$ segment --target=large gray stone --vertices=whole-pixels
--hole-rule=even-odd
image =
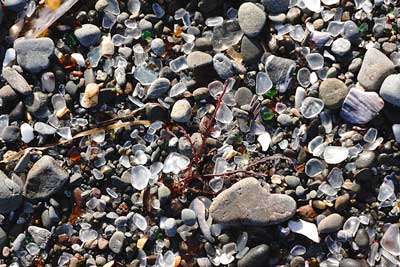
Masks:
[[[26,39],[17,39],[14,43],[14,49],[16,50],[17,60],[18,64],[24,69],[29,72],[34,73],[38,73],[48,68],[50,63],[50,58],[54,52],[54,44],[51,38],[44,37],[46,38]]]
[[[381,86],[380,91],[380,96],[386,101],[398,107],[400,107],[400,74],[392,74],[394,75],[389,75],[384,81]]]
[[[253,3],[245,2],[240,7],[238,11],[238,16],[239,24],[242,30],[247,36],[251,37],[255,37],[260,34],[264,27],[266,22],[266,15],[264,11],[259,7]]]
[[[10,67],[7,67],[3,69],[3,74],[2,72],[3,77],[12,88],[19,93],[23,95],[27,95],[31,94],[32,90],[30,86],[23,76],[20,74],[14,69]]]
[[[109,243],[109,247],[112,252],[117,253],[115,254],[121,253],[123,246],[125,238],[125,237],[124,233],[120,231],[116,231],[112,236],[110,239]]]
[[[336,78],[328,78],[321,83],[319,90],[319,98],[321,98],[324,102],[326,107],[330,109],[337,109],[340,107],[348,93],[348,89],[346,85],[340,80]]]
[[[157,98],[161,96],[167,92],[170,88],[170,81],[166,78],[159,78],[155,80],[154,80],[148,89],[147,93],[147,97],[152,99]]]
[[[294,60],[275,56],[270,54],[266,59],[266,70],[271,80],[277,89],[282,93],[286,92],[288,86],[292,80],[293,76],[292,75],[296,68],[296,63]]]
[[[23,193],[25,197],[31,200],[35,200],[44,199],[50,196],[60,190],[69,177],[68,173],[54,160],[51,156],[45,155],[35,163],[29,171],[27,175],[27,179],[25,184]]]
[[[22,198],[21,189],[19,185],[12,180],[10,179],[0,170],[0,185],[1,183],[0,190],[0,213],[6,213],[15,210],[19,207],[22,202]]]
[[[342,227],[343,221],[343,217],[340,215],[336,213],[334,213],[322,219],[318,225],[318,231],[321,233],[332,233],[338,230]]]
[[[378,91],[380,88],[383,82],[386,77],[394,72],[395,67],[392,61],[384,54],[378,50],[374,48],[369,48],[366,53],[359,73],[357,78],[359,83],[368,91]]]
[[[288,220],[296,213],[296,202],[292,197],[282,194],[271,194],[268,189],[262,186],[256,178],[245,178],[224,191],[214,199],[210,208],[210,212],[211,216],[215,222],[230,225],[247,225],[264,226],[277,224]]]

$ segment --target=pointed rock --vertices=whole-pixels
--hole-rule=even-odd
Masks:
[[[17,209],[20,205],[22,201],[21,189],[20,186],[10,179],[0,170],[0,185],[1,183],[0,190],[0,213],[6,213]]]
[[[68,173],[50,156],[45,155],[33,165],[27,175],[27,178],[23,193],[25,197],[31,200],[35,200],[42,199],[46,198],[60,190],[63,185],[69,177]]]

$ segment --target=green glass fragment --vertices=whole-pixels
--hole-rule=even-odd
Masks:
[[[262,120],[267,121],[269,121],[273,119],[274,117],[274,112],[270,109],[266,107],[265,107],[261,109],[261,116]]]
[[[274,97],[277,93],[277,91],[274,87],[272,88],[268,91],[267,91],[265,95],[268,97]]]

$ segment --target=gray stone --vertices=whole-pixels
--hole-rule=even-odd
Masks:
[[[153,24],[149,21],[145,19],[141,19],[138,26],[139,26],[139,27],[142,31],[151,30],[152,30],[153,26]]]
[[[305,265],[305,259],[303,257],[299,256],[295,256],[290,262],[290,267],[304,267]]]
[[[27,3],[27,0],[2,0],[3,5],[8,9],[9,9],[16,12],[22,11]]]
[[[361,89],[357,88],[352,88],[349,92],[344,101],[340,112],[340,116],[347,121],[354,124],[364,124],[370,121],[383,109],[384,105],[384,101],[380,98],[378,94],[374,92],[366,92]]]
[[[301,15],[301,9],[300,9],[297,7],[293,7],[289,9],[286,15],[288,21],[292,23],[293,24],[299,20]],[[278,0],[278,1],[275,2],[282,2]],[[267,6],[267,11],[269,10]]]
[[[215,70],[222,80],[223,79],[227,79],[235,75],[235,70],[232,62],[228,57],[221,53],[217,53],[219,54],[214,55],[213,60],[213,65]]]
[[[259,43],[258,39],[253,39],[249,38],[245,35],[242,39],[241,44],[241,48],[240,52],[243,58],[244,63],[248,65],[255,64],[259,61],[263,53],[263,50]]]
[[[290,3],[290,0],[261,0],[261,2],[265,7],[267,12],[275,14],[278,13],[283,13],[287,11]]]
[[[243,258],[238,261],[238,267],[262,267],[266,266],[267,263],[269,258],[270,250],[269,246],[265,244],[263,244],[252,248],[249,251]]]
[[[151,48],[153,52],[154,53],[159,56],[161,56],[165,53],[166,49],[166,46],[164,42],[161,38],[156,38],[151,41]]]
[[[194,211],[190,209],[183,209],[181,213],[181,218],[185,225],[191,226],[195,225],[197,217]]]
[[[10,179],[0,170],[0,185],[1,183],[0,190],[0,213],[7,213],[11,211],[16,210],[21,204],[23,199],[22,198],[21,189],[19,185],[12,180]]]
[[[240,87],[235,93],[234,97],[238,107],[240,107],[247,104],[251,104],[250,103],[254,95],[252,91],[246,87]]]
[[[208,38],[204,37],[200,37],[195,40],[195,49],[201,51],[208,51],[213,49],[212,41]]]
[[[14,43],[14,49],[16,50],[17,60],[18,64],[25,70],[32,73],[38,73],[48,68],[50,63],[50,58],[54,52],[54,44],[51,38],[44,37],[46,38],[26,39],[17,39]]]
[[[322,82],[319,88],[319,98],[321,98],[324,102],[326,107],[330,109],[339,109],[342,104],[349,91],[346,85],[340,80],[336,78],[328,78]]]
[[[161,96],[167,92],[170,88],[170,81],[166,78],[159,78],[155,80],[154,80],[148,89],[147,93],[147,97],[153,99],[157,98]]]
[[[192,108],[189,102],[185,99],[181,99],[176,102],[175,103],[173,107],[171,112],[171,116],[172,120],[173,120],[180,123],[185,123],[189,121],[190,121],[192,114]]]
[[[60,190],[69,177],[68,173],[57,163],[55,159],[50,156],[45,155],[34,164],[29,171],[27,175],[27,178],[23,192],[25,197],[31,200],[35,200],[44,199],[50,196]]]
[[[285,179],[285,182],[288,186],[289,188],[293,188],[293,189],[297,187],[300,183],[301,182],[300,178],[295,176],[289,175],[290,176],[285,176],[284,181]]]
[[[357,169],[359,169],[371,167],[375,160],[375,153],[372,151],[363,151],[363,152],[359,154],[355,162]]]
[[[192,96],[193,94],[193,98],[197,101],[204,100],[202,99],[207,99],[209,96],[209,91],[207,87],[201,87],[199,88],[198,88],[194,90]]]
[[[338,56],[343,56],[347,54],[347,53],[351,51],[351,42],[348,40],[344,38],[338,38],[332,43],[331,48],[332,53]]]
[[[296,62],[293,60],[275,56],[270,54],[266,59],[266,70],[268,73],[271,80],[277,89],[282,93],[286,91],[293,77],[293,73],[296,68]]]
[[[27,95],[31,94],[32,90],[30,86],[23,76],[16,71],[15,69],[8,67],[7,67],[3,69],[3,74],[2,72],[3,77],[12,88],[19,93],[23,95]]]
[[[238,12],[238,16],[239,24],[242,30],[247,36],[251,37],[255,37],[260,34],[263,29],[266,22],[266,15],[264,11],[259,7],[253,3],[245,2],[239,8]]]
[[[349,71],[355,74],[356,73],[360,70],[362,63],[362,59],[360,58],[357,58],[353,59],[348,68]]]
[[[369,48],[366,53],[359,73],[357,77],[359,83],[368,91],[378,91],[386,77],[393,73],[395,67],[392,61],[384,54],[375,48]]]
[[[293,125],[293,119],[290,115],[286,114],[282,113],[284,114],[279,114],[277,118],[277,122],[282,126],[284,127],[288,127],[292,125]]]
[[[24,103],[27,110],[29,112],[37,118],[43,118],[48,116],[49,115],[49,111],[47,105],[47,99],[48,95],[44,93],[40,92],[34,92],[34,93],[24,98]]]
[[[2,104],[2,105],[0,108],[0,112],[3,113],[3,112],[6,113],[10,111],[15,105],[16,101],[18,100],[18,96],[16,92],[13,90],[11,86],[7,85],[4,85],[0,90],[0,97]]]
[[[13,143],[17,141],[20,137],[20,130],[18,126],[7,126],[1,131],[1,135],[0,135],[2,140],[7,143]]]
[[[322,219],[318,225],[318,231],[321,233],[332,233],[338,230],[342,227],[343,221],[343,217],[340,215],[336,213],[329,215],[323,219]]]
[[[364,229],[359,229],[357,232],[354,240],[359,247],[367,247],[369,244],[369,240],[370,240],[368,232]]]
[[[400,107],[400,74],[392,74],[394,75],[389,75],[384,81],[381,86],[380,91],[380,96],[386,101],[398,107]]]
[[[296,202],[292,197],[282,194],[271,194],[268,189],[262,186],[256,178],[245,178],[230,187],[221,193],[214,199],[210,208],[210,212],[211,216],[215,222],[230,225],[249,225],[264,226],[277,224],[288,220],[296,213]]]
[[[187,63],[189,68],[193,70],[193,75],[199,78],[203,78],[209,76],[213,73],[213,60],[212,56],[206,53],[199,51],[194,51],[189,54],[187,58]]]
[[[100,40],[101,35],[101,31],[100,30],[96,25],[90,24],[83,24],[81,28],[75,30],[74,33],[81,45],[88,47],[98,44]]]
[[[125,239],[125,237],[124,233],[120,231],[116,231],[112,236],[109,241],[109,244],[108,244],[111,251],[117,254],[121,253]]]

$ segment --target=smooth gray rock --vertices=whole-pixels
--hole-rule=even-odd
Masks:
[[[2,72],[3,77],[12,88],[19,93],[23,95],[27,95],[31,94],[32,90],[30,86],[23,76],[20,74],[14,69],[10,67],[7,67],[3,69],[3,74]]]
[[[380,98],[378,94],[374,92],[366,92],[359,88],[352,88],[349,92],[344,101],[340,112],[340,116],[347,121],[354,124],[364,124],[370,121],[383,109],[384,105],[384,101]]]
[[[125,239],[125,237],[124,233],[120,231],[116,231],[112,236],[109,241],[109,247],[111,251],[117,254],[121,253]]]
[[[161,96],[167,92],[170,88],[170,81],[166,78],[159,78],[155,80],[154,80],[148,89],[147,93],[147,97],[152,99],[157,98]]]
[[[259,7],[253,3],[245,2],[239,8],[238,12],[238,16],[239,24],[242,30],[247,36],[251,37],[255,37],[260,34],[264,27],[266,22],[266,15],[264,11]]]
[[[1,183],[0,190],[0,213],[7,213],[11,211],[16,210],[21,204],[23,199],[22,198],[21,189],[19,185],[12,180],[10,179],[0,170],[0,185]]]
[[[240,87],[235,93],[234,97],[238,107],[240,107],[247,104],[250,104],[254,94],[253,93],[249,88],[245,87]]]
[[[194,211],[190,209],[183,209],[181,212],[181,218],[185,225],[191,226],[195,225],[197,219],[196,215]]]
[[[90,24],[83,24],[81,28],[75,30],[74,33],[81,45],[88,47],[98,44],[100,40],[101,35],[101,31],[100,30],[96,25]]]
[[[392,61],[384,54],[380,51],[375,48],[369,48],[366,53],[359,73],[357,77],[359,83],[368,91],[378,91],[386,77],[393,73],[395,67]]]
[[[389,75],[384,81],[381,86],[380,91],[380,96],[386,101],[398,107],[400,107],[400,74],[392,74],[394,75]]]
[[[332,233],[338,230],[342,227],[343,221],[343,217],[340,215],[336,213],[329,215],[323,219],[322,219],[318,225],[318,231],[321,233]]]
[[[261,55],[262,57],[263,50],[257,39],[253,39],[246,36],[243,36],[241,43],[241,48],[240,52],[243,58],[244,63],[248,65],[255,64],[260,61]]]
[[[264,226],[277,224],[288,220],[296,213],[296,202],[292,197],[282,194],[271,194],[268,189],[262,186],[256,178],[245,178],[230,187],[221,193],[214,199],[210,208],[210,212],[211,216],[215,222],[230,225],[245,225]]]
[[[193,52],[192,52],[188,55],[187,60],[188,67],[195,70],[199,68],[204,68],[204,66],[208,66],[212,65],[212,60],[213,60],[212,56],[207,53],[206,53],[199,51],[195,51]]]
[[[50,63],[50,57],[53,55],[55,47],[52,39],[45,37],[44,38],[28,39],[24,39],[18,38],[14,43],[14,48],[16,52],[18,64],[25,70],[31,73],[38,73],[48,68]]]
[[[190,121],[192,114],[192,108],[189,102],[185,99],[181,99],[176,102],[175,103],[173,107],[171,112],[171,116],[172,120],[173,120],[180,123],[185,123],[189,121]]]
[[[301,182],[300,178],[296,176],[288,175],[290,176],[285,176],[284,180],[286,184],[287,184],[289,188],[293,188],[293,189],[297,187]]]
[[[287,11],[290,3],[290,0],[261,0],[261,2],[265,7],[267,12],[270,13],[276,14],[279,13],[283,13]]]
[[[359,229],[357,232],[357,233],[354,240],[358,246],[363,247],[367,247],[369,244],[369,236],[368,232],[364,229]]]
[[[13,143],[17,141],[20,137],[20,128],[17,126],[8,126],[1,130],[1,134],[0,136],[3,141],[7,143]]]
[[[319,98],[323,100],[325,104],[326,107],[330,109],[336,109],[340,108],[340,107],[348,93],[348,89],[346,85],[340,80],[336,78],[329,78],[325,80],[320,84],[319,93]]]
[[[375,153],[372,151],[362,151],[358,156],[355,162],[357,169],[367,168],[371,166],[374,163],[375,159]]]
[[[68,173],[59,165],[52,156],[45,155],[34,164],[29,171],[27,175],[27,179],[25,185],[23,193],[25,197],[31,200],[37,200],[44,199],[55,193],[60,190],[69,177]]]
[[[267,266],[270,252],[269,246],[265,244],[263,244],[255,247],[249,250],[249,251],[243,258],[238,261],[238,267],[262,267]]]

